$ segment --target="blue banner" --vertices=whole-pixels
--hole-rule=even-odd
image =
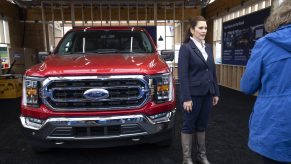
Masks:
[[[222,64],[241,65],[246,65],[251,53],[251,49],[252,49],[256,41],[267,33],[264,28],[264,23],[266,19],[270,13],[270,8],[265,8],[267,9],[260,10],[256,12],[243,16],[233,20],[229,21],[223,23],[223,33],[222,40],[223,38],[222,49]]]

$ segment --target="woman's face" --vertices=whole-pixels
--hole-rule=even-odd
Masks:
[[[190,29],[192,34],[192,37],[194,37],[198,40],[200,41],[204,40],[207,32],[207,26],[206,21],[198,21],[195,27]]]

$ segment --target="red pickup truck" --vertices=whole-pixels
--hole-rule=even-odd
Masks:
[[[23,81],[23,91],[20,120],[23,126],[24,133],[33,149],[37,151],[55,147],[106,147],[146,143],[156,143],[164,145],[170,144],[173,132],[176,105],[173,79],[169,68],[161,56],[173,56],[172,52],[164,51],[159,55],[152,39],[145,29],[132,27],[91,27],[70,30],[63,38],[53,52],[43,62],[32,67],[26,71]]]

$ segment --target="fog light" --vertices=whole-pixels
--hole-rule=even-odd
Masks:
[[[38,124],[42,124],[43,122],[44,121],[36,118],[32,118],[28,117],[27,119],[32,123]]]
[[[35,129],[36,130],[40,129],[44,122],[45,121],[40,119],[28,117],[27,116],[26,121],[27,126],[29,126]]]
[[[25,117],[22,116],[20,117],[22,125],[27,128],[35,130],[39,130],[43,125],[45,121],[46,120],[38,119],[39,118]]]
[[[172,118],[174,114],[174,112],[163,112],[165,113],[161,113],[154,115],[149,116],[154,123],[156,123],[169,122]]]

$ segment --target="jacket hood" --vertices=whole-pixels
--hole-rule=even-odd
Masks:
[[[26,72],[26,76],[39,76],[43,77],[50,76],[71,76],[94,75],[103,75],[126,74],[141,74],[148,75],[160,73],[164,73],[169,71],[166,63],[160,58],[158,54],[71,54],[69,55],[51,55],[42,63],[34,66]]]
[[[291,25],[287,25],[279,28],[275,31],[266,35],[266,38],[272,42],[279,47],[280,47],[286,50],[287,51],[291,52]]]

